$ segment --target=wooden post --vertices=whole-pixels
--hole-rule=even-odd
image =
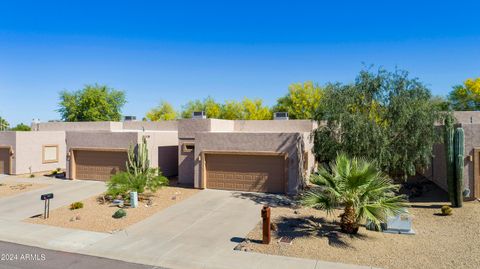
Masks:
[[[271,234],[270,219],[271,211],[270,207],[264,205],[261,211],[261,216],[263,220],[263,244],[269,244],[271,240]]]

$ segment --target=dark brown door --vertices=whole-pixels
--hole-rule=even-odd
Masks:
[[[206,170],[206,182],[207,188],[230,190],[259,192],[280,193],[284,193],[286,185],[285,178],[285,160],[283,156],[252,155],[206,154],[205,166]]]
[[[158,147],[158,165],[164,176],[170,177],[177,176],[178,174],[178,146],[160,146],[162,147]]]
[[[126,152],[110,151],[100,151],[78,150],[74,150],[75,168],[74,167],[75,174],[75,179],[94,180],[104,181],[109,180],[111,176],[121,171],[126,171],[127,154]]]
[[[0,148],[0,174],[10,174],[10,149],[8,148]]]

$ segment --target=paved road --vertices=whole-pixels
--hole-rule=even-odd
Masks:
[[[105,269],[157,269],[158,267],[129,263],[115,260],[78,254],[56,251],[10,243],[0,241],[0,269],[28,269],[32,268],[39,269],[82,269],[86,268]],[[5,261],[6,257],[15,259],[10,261]]]

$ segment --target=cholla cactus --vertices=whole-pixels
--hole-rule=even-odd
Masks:
[[[127,168],[129,172],[135,175],[143,174],[147,174],[150,166],[148,155],[147,142],[145,137],[143,137],[142,141],[143,142],[135,146],[131,145],[128,152]]]

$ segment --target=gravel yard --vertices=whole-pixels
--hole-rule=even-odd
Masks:
[[[26,183],[0,182],[0,198],[9,196],[33,190],[42,188],[48,186],[48,184]]]
[[[26,221],[31,223],[42,224],[77,229],[101,232],[108,232],[112,233],[118,231],[149,217],[158,212],[193,195],[199,191],[198,189],[187,188],[176,186],[174,182],[171,182],[171,186],[159,189],[156,193],[151,196],[151,202],[148,206],[146,201],[139,201],[139,206],[136,208],[125,207],[124,209],[127,213],[126,217],[119,219],[114,219],[112,216],[119,208],[108,203],[103,204],[98,201],[98,196],[91,197],[83,201],[84,207],[80,209],[70,210],[69,206],[65,206],[57,209],[50,212],[50,218],[45,220],[40,217],[27,219]]]
[[[414,216],[413,225],[416,235],[400,235],[369,231],[362,227],[357,236],[350,236],[340,233],[338,227],[334,222],[340,211],[333,216],[327,216],[324,212],[306,208],[276,207],[272,208],[272,218],[277,227],[277,231],[272,233],[272,242],[269,246],[261,244],[261,223],[247,235],[248,241],[242,244],[244,250],[269,254],[299,257],[328,261],[373,266],[389,269],[420,268],[424,269],[435,268],[480,268],[480,202],[476,201],[466,202],[463,208],[454,209],[452,216],[439,216],[440,206],[448,204],[444,199],[445,193],[432,185],[429,191],[420,199],[411,203],[410,213]],[[283,236],[294,238],[292,244],[281,243],[277,241]]]

